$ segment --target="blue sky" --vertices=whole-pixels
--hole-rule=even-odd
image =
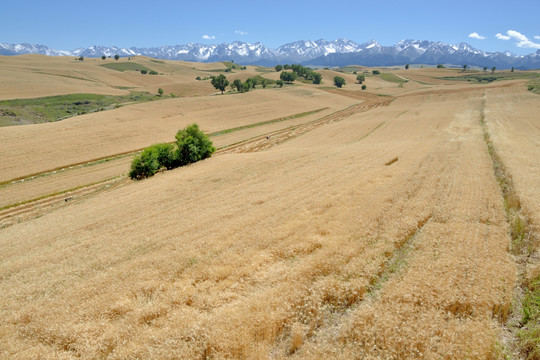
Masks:
[[[211,44],[236,41],[260,42],[272,49],[292,41],[345,38],[361,43],[374,39],[385,45],[392,45],[402,39],[441,41],[451,44],[465,42],[484,51],[511,51],[517,54],[528,54],[540,50],[540,0],[512,1],[457,0],[445,1],[429,0],[373,1],[247,1],[139,1],[96,0],[86,1],[1,0],[0,42],[41,44],[60,50],[68,50],[95,45],[130,47],[144,47],[185,44],[191,42]]]

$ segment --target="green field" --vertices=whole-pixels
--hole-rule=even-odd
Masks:
[[[538,78],[528,82],[527,85],[528,90],[540,95],[540,78]],[[539,75],[540,77],[540,74],[536,74]]]
[[[108,63],[100,65],[100,66],[114,70],[123,72],[124,71],[134,71],[147,70],[148,72],[152,71],[152,70],[144,66],[134,62],[117,62],[113,63]]]
[[[131,92],[130,95],[120,96],[89,94],[75,94],[46,97],[30,99],[16,99],[0,101],[0,126],[6,126],[59,121],[66,118],[93,112],[108,110],[119,106],[124,103],[145,102],[159,99],[155,95],[143,92]]]
[[[513,72],[507,71],[503,72],[499,72],[495,71],[492,75],[491,69],[485,72],[481,71],[475,71],[472,73],[465,73],[459,76],[447,76],[439,78],[446,80],[477,82],[490,82],[502,80],[530,79],[538,78],[540,77],[540,73],[533,72],[529,71],[517,71]]]
[[[380,76],[385,81],[397,83],[401,85],[407,82],[408,81],[392,73],[381,73]]]

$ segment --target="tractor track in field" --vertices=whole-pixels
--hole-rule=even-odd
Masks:
[[[357,113],[368,111],[375,108],[389,105],[395,98],[371,98],[366,101],[335,112],[315,120],[268,133],[227,146],[216,151],[214,156],[218,156],[223,154],[259,152],[281,144],[322,126],[340,121]],[[10,205],[0,210],[0,228],[41,216],[50,211],[83,199],[91,195],[127,184],[129,180],[124,176],[120,176],[56,193],[47,195],[18,204]],[[32,174],[33,177],[51,173],[51,170],[38,174]],[[112,155],[107,158],[113,158],[120,155],[127,157],[127,153]],[[86,163],[79,163],[75,165],[82,166],[96,161],[92,160]],[[135,150],[134,154],[141,150]],[[70,164],[63,167],[68,168]]]
[[[316,120],[267,133],[226,147],[218,150],[215,154],[245,153],[250,152],[259,152],[283,143],[322,126],[340,121],[356,113],[364,112],[380,106],[387,106],[396,98],[389,98],[384,100],[374,101],[368,101],[353,105],[345,109],[337,111],[333,113]]]

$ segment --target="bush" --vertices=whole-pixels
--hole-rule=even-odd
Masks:
[[[140,69],[141,74],[146,74],[149,72],[145,69],[141,70]]]
[[[215,148],[212,143],[204,133],[199,128],[197,124],[193,124],[180,131],[176,134],[177,146],[174,162],[176,166],[183,166],[209,157],[215,150]]]
[[[339,76],[335,76],[334,79],[334,84],[339,88],[346,84],[345,80],[344,78]]]
[[[280,79],[285,82],[290,83],[294,82],[296,80],[297,76],[298,75],[294,72],[285,71],[280,74]]]
[[[364,90],[368,89],[366,88],[368,87],[364,84],[365,85],[362,85],[361,89]]]
[[[154,175],[162,166],[167,168],[166,164],[172,163],[172,145],[166,144],[156,144],[144,149],[142,153],[133,160],[129,174],[130,178],[139,180]],[[163,160],[163,163],[159,162]]]
[[[153,145],[143,150],[141,154],[133,159],[129,174],[130,178],[138,180],[152,176],[162,168],[168,169],[168,170],[204,159],[208,157],[215,151],[215,147],[205,134],[199,130],[198,124],[193,124],[180,131],[175,135],[177,140],[176,145],[163,143]]]
[[[381,74],[380,73],[380,71],[378,70],[372,70],[372,74],[375,75]]]

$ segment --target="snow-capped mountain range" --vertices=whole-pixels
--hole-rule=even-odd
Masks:
[[[253,44],[238,41],[230,43],[208,45],[197,43],[189,43],[185,45],[166,46],[147,48],[127,48],[96,46],[68,51],[51,49],[43,45],[17,44],[0,43],[0,55],[41,54],[51,56],[77,56],[90,57],[113,56],[117,54],[121,56],[146,56],[161,59],[208,62],[231,60],[244,65],[259,65],[272,66],[277,64],[298,63],[305,65],[334,66],[342,66],[355,64],[369,66],[388,66],[410,64],[425,64],[429,65],[444,64],[496,67],[500,69],[513,67],[520,69],[540,68],[540,50],[525,56],[513,54],[509,52],[485,52],[474,48],[466,43],[451,45],[440,42],[411,40],[403,40],[392,46],[384,46],[374,40],[361,44],[345,39],[330,41],[321,39],[316,41],[298,41],[286,44],[275,49],[271,49],[258,42]]]

